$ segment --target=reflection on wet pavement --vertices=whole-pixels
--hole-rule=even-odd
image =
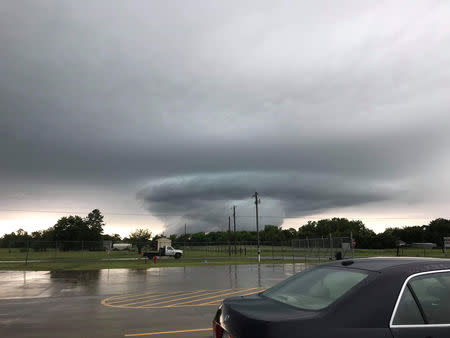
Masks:
[[[187,267],[153,268],[146,270],[138,270],[122,269],[82,271],[18,272],[0,271],[0,299],[27,298],[33,298],[92,295],[107,295],[124,294],[136,292],[147,292],[152,290],[165,291],[187,291],[219,289],[242,289],[254,287],[262,289],[269,287],[295,273],[299,272],[305,268],[304,264],[287,264],[279,265],[266,264],[262,265],[242,265]]]

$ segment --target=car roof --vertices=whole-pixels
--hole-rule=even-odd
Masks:
[[[409,270],[412,265],[418,271],[416,272],[444,269],[450,269],[450,259],[415,257],[372,257],[374,258],[369,258],[347,259],[323,264],[327,266],[346,267],[353,269],[360,269],[380,272],[384,270],[395,268],[398,270]]]

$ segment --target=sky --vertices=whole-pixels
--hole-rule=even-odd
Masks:
[[[437,217],[449,218],[450,189],[450,105],[450,27],[448,23],[449,1],[340,1],[235,1],[106,1],[8,0],[0,2],[0,235],[22,228],[29,232],[50,227],[60,217],[72,214],[84,215],[98,207],[105,216],[105,232],[125,235],[137,228],[147,228],[154,233],[172,233],[187,232],[227,230],[233,204],[236,208],[237,229],[255,229],[254,191],[260,193],[260,223],[297,228],[308,221],[335,216],[361,220],[377,233],[389,226],[422,225]]]

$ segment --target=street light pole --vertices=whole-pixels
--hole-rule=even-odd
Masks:
[[[236,206],[233,206],[233,218],[234,234],[234,254],[237,255],[237,251],[236,236]]]
[[[228,218],[228,253],[230,257],[231,255],[231,236],[230,238],[231,234],[231,220],[229,215]]]
[[[258,198],[258,194],[256,191],[255,194],[252,196],[255,198],[256,214],[256,220],[257,238],[257,246],[258,258],[258,262],[260,262],[261,258],[260,244],[259,233],[259,225],[258,208],[258,204],[260,204],[260,199]]]

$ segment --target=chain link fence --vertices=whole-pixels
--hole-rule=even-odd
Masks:
[[[27,241],[11,241],[3,244],[0,248],[0,262],[43,262],[121,260],[130,260],[143,259],[141,252],[155,250],[151,241],[139,243],[113,243],[109,241],[46,241],[31,240]],[[351,235],[346,237],[335,237],[330,235],[326,237],[297,239],[289,241],[265,242],[260,242],[261,258],[266,260],[314,261],[318,262],[339,259],[346,259],[354,257],[395,256],[446,257],[448,253],[444,248],[440,249],[395,248],[389,249],[363,249],[355,248],[355,243]],[[183,250],[183,258],[188,259],[221,259],[238,258],[257,259],[257,242],[242,242],[172,242],[174,248]]]
[[[140,252],[154,250],[150,242],[136,243],[113,243],[109,241],[46,241],[31,240],[27,241],[12,241],[0,248],[0,262],[28,262],[73,261],[92,260],[137,259],[142,258]],[[336,258],[335,253],[342,252],[342,258],[349,257],[349,249],[342,244],[350,242],[349,238],[339,237],[331,237],[327,240],[320,238],[302,239],[280,242],[260,242],[262,259],[285,260],[291,259],[296,260],[304,259],[309,260],[327,260]],[[182,249],[184,258],[196,259],[241,257],[252,259],[257,257],[257,242],[240,242],[232,243],[190,242],[182,243],[173,241],[172,246],[178,249]]]

